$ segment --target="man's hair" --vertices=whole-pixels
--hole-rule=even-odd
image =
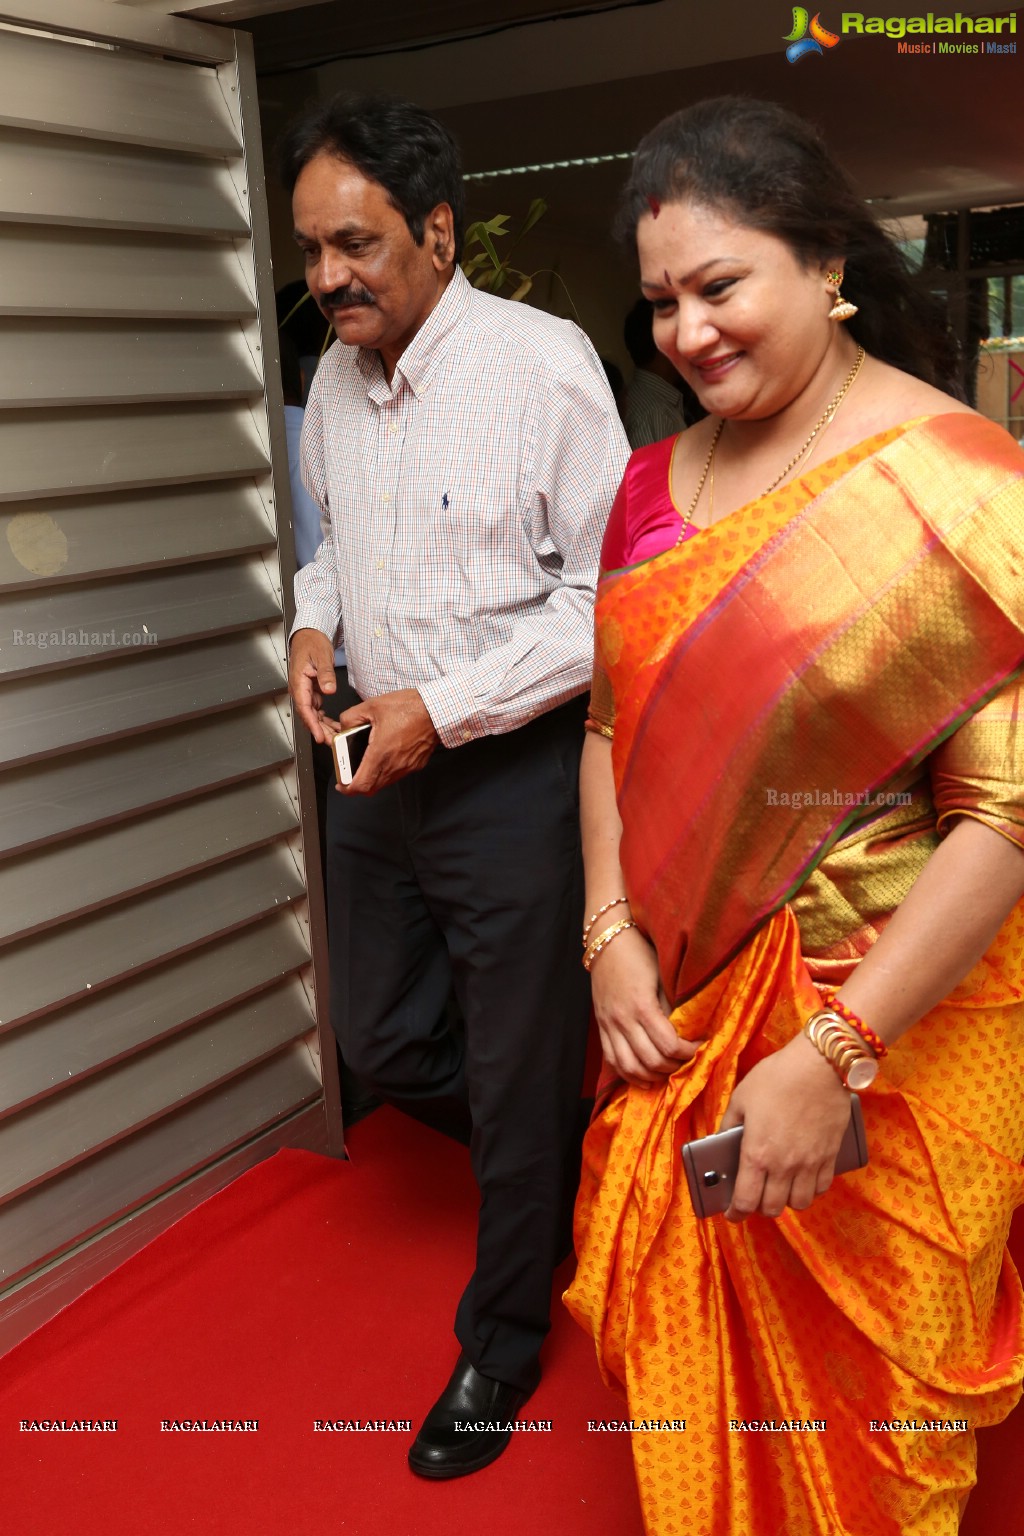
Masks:
[[[653,304],[645,298],[641,297],[636,302],[625,318],[623,330],[624,343],[635,367],[646,367],[656,355],[657,350],[653,337]]]
[[[391,97],[340,92],[329,101],[309,108],[288,127],[277,150],[280,178],[290,195],[303,169],[317,155],[325,153],[353,165],[364,177],[379,184],[405,219],[415,244],[423,245],[426,219],[437,205],[447,203],[453,212],[456,262],[461,257],[465,217],[461,157],[455,140],[436,118],[412,103]]]

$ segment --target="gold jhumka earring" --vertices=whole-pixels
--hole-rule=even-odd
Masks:
[[[840,322],[848,320],[858,312],[858,306],[842,298],[841,289],[842,273],[833,269],[826,274],[826,280],[830,288],[835,288],[835,300],[828,316],[831,321]]]

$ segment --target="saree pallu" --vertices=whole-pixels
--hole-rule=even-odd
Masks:
[[[733,1225],[693,1217],[678,1149],[716,1129],[737,1080],[801,1029],[802,1021],[870,945],[937,839],[936,813],[900,827],[885,804],[886,787],[919,782],[922,766],[970,720],[990,716],[1022,659],[1020,454],[975,418],[948,416],[886,434],[672,552],[603,582],[597,617],[599,644],[616,694],[614,761],[630,899],[655,943],[678,1034],[707,1041],[661,1090],[613,1085],[588,1134],[577,1214],[578,1272],[565,1301],[594,1338],[604,1379],[625,1391],[634,1423],[686,1420],[686,1430],[638,1429],[631,1436],[646,1530],[666,1536],[952,1536],[974,1473],[974,1430],[1002,1419],[1019,1399],[1024,1364],[1021,1285],[1004,1251],[1011,1214],[1024,1196],[1024,904],[1011,914],[988,953],[948,998],[891,1048],[879,1085],[862,1098],[871,1164],[839,1179],[808,1211]],[[872,921],[829,923],[824,871],[853,866],[849,891],[872,892]],[[948,804],[1019,839],[1012,809],[986,807],[987,784],[969,805]],[[970,777],[950,746],[950,772]],[[890,815],[896,834],[871,841]]]

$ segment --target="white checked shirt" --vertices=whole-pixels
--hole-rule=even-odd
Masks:
[[[458,269],[435,307],[400,359],[389,386],[377,352],[333,344],[317,371],[306,410],[302,441],[304,481],[320,508],[324,538],[313,562],[296,574],[296,628],[315,628],[346,648],[351,683],[363,697],[417,687],[444,746],[511,730],[587,688],[593,663],[592,605],[602,535],[629,451],[601,365],[586,337],[571,323],[475,290]]]

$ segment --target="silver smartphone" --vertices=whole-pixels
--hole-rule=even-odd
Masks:
[[[332,746],[334,755],[337,781],[341,785],[350,785],[363,759],[368,745],[371,728],[370,722],[349,728],[336,734],[333,739]]]
[[[681,1153],[694,1211],[701,1218],[725,1211],[730,1204],[739,1167],[742,1138],[744,1127],[740,1125],[725,1131],[689,1142],[682,1147]],[[865,1166],[869,1161],[862,1113],[858,1095],[851,1092],[851,1118],[836,1159],[835,1172],[840,1174]]]

